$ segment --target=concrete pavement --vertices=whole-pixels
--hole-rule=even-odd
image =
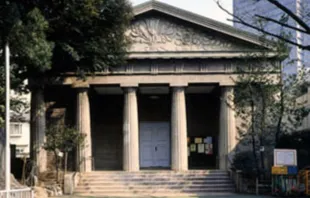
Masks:
[[[193,196],[189,197],[177,196],[161,197],[157,196],[153,196],[139,197],[140,198],[271,198],[271,196],[266,196],[260,195],[262,196],[250,195],[233,194],[231,195],[219,195],[201,196]],[[101,197],[83,196],[77,196],[71,195],[73,196],[63,196],[60,198],[125,198],[123,197],[117,197],[111,196]],[[59,198],[61,197],[56,197]],[[127,198],[129,198],[128,196]]]

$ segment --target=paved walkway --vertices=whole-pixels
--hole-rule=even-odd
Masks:
[[[269,196],[262,196],[248,195],[244,195],[236,194],[234,195],[218,195],[202,196],[184,197],[175,197],[171,196],[167,197],[154,197],[150,196],[146,197],[138,197],[141,198],[272,198]],[[86,196],[88,197],[78,196],[64,196],[60,198],[122,198],[120,197],[94,197]]]

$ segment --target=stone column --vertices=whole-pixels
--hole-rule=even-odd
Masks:
[[[30,144],[31,146],[30,151],[31,157],[34,161],[36,165],[38,168],[38,172],[42,172],[46,171],[47,165],[47,154],[43,146],[45,142],[46,138],[45,134],[46,126],[46,119],[45,115],[46,111],[44,96],[44,92],[43,88],[39,87],[34,87],[31,91],[31,118],[30,127],[31,133],[30,140],[31,138]]]
[[[123,135],[123,168],[125,171],[129,171],[131,172],[135,171],[139,171],[139,139],[138,116],[138,110],[137,101],[136,88],[130,87],[128,88],[124,88],[125,95],[124,98],[124,112]]]
[[[219,167],[222,170],[227,170],[229,167],[233,159],[234,151],[236,144],[236,125],[234,108],[233,99],[234,95],[234,91],[233,87],[222,87],[221,90],[221,95],[220,114],[220,118],[219,122],[220,126],[219,139],[218,145]]]
[[[171,145],[172,151],[172,159],[171,166],[172,170],[179,171],[184,171],[188,170],[187,137],[187,128],[186,109],[185,92],[185,88],[183,87],[173,87],[172,90],[172,111],[171,122],[172,132],[171,139],[172,147]]]
[[[88,85],[84,85],[86,86],[75,87],[77,88],[77,95],[76,122],[77,128],[80,132],[81,133],[85,134],[85,138],[83,144],[78,148],[77,153],[77,167],[80,172],[91,172],[92,170],[92,153],[91,132],[91,126],[90,107],[88,93]]]

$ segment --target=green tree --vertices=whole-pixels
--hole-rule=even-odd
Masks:
[[[235,80],[235,98],[234,96],[235,109],[237,116],[240,120],[240,124],[238,130],[241,143],[247,146],[251,146],[256,171],[259,175],[261,169],[265,170],[265,157],[264,152],[260,152],[260,148],[265,148],[265,153],[268,148],[271,151],[277,143],[280,137],[284,134],[290,133],[299,130],[303,120],[308,114],[309,110],[303,103],[298,101],[298,97],[302,94],[301,90],[307,77],[306,73],[299,75],[292,75],[282,79],[282,64],[280,64],[280,59],[275,58],[273,61],[263,53],[259,55],[262,61],[253,62],[253,57],[259,58],[255,55],[249,54],[237,70],[238,76]],[[278,51],[278,58],[284,52],[282,42]]]
[[[45,108],[43,95],[45,79],[49,76],[57,76],[61,73],[66,72],[76,72],[76,74],[81,76],[118,65],[123,64],[125,60],[126,50],[129,43],[124,33],[127,29],[132,15],[130,3],[126,0],[88,0],[78,1],[72,0],[52,1],[40,0],[42,1],[28,0],[23,1],[17,0],[3,0],[0,5],[0,46],[4,46],[8,42],[11,48],[11,62],[13,82],[12,87],[17,90],[23,91],[25,87],[22,82],[26,79],[30,80],[28,87],[32,93],[31,102],[31,128],[32,134],[40,134],[45,132]],[[3,49],[1,55],[1,65],[4,61]]]
[[[59,171],[61,164],[61,158],[59,155],[60,153],[64,153],[64,171],[66,174],[67,168],[67,161],[68,153],[72,151],[82,145],[85,135],[81,133],[77,130],[75,128],[66,126],[61,124],[53,124],[48,127],[46,131],[46,138],[47,140],[44,145],[44,149],[48,151],[50,151],[54,153],[55,160],[56,176],[56,180],[58,183],[59,179]]]

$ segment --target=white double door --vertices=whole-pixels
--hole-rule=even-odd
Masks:
[[[139,137],[140,149],[140,168],[157,167],[170,167],[170,124],[165,122],[141,122],[140,125]]]

